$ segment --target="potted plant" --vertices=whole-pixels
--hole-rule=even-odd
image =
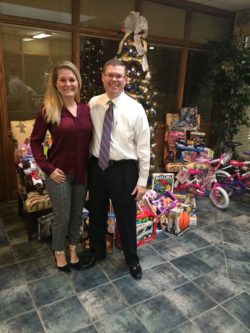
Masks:
[[[247,110],[250,105],[250,56],[249,51],[245,46],[243,39],[236,39],[230,40],[219,41],[215,40],[207,42],[206,47],[208,54],[208,65],[204,83],[209,86],[213,101],[212,120],[213,141],[215,152],[220,153],[225,141],[232,140],[234,136],[239,132],[241,126],[249,126],[250,122],[247,114]]]

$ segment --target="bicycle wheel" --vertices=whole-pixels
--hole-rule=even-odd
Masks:
[[[242,179],[241,177],[241,182],[243,183],[246,188],[247,191],[250,192],[250,172],[248,171],[241,175]]]
[[[211,189],[209,196],[215,206],[221,209],[224,209],[228,207],[229,203],[229,197],[226,191],[222,188],[218,186],[215,186],[215,192],[213,187],[212,190]]]
[[[234,183],[232,175],[227,172],[223,170],[217,170],[215,173],[216,179],[217,181],[227,193],[229,197],[233,194],[234,190]]]

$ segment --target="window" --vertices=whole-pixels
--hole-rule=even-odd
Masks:
[[[191,26],[190,39],[195,42],[205,43],[209,39],[215,39],[220,40],[224,39],[228,37],[230,32],[230,23],[231,23],[229,18],[224,18],[198,13],[192,13],[192,22]]]
[[[2,0],[0,3],[0,14],[12,15],[42,20],[71,24],[71,0],[55,0],[51,1],[37,0],[36,1],[32,0]]]
[[[121,30],[123,26],[123,22],[129,13],[134,10],[134,0],[107,0],[103,1],[97,0],[85,0],[80,2],[80,24],[85,27],[91,27],[101,29],[108,29],[117,31]]]
[[[8,113],[9,121],[14,120],[33,119],[40,108],[45,90],[47,79],[52,66],[60,60],[71,60],[71,34],[57,31],[49,31],[42,29],[43,32],[48,34],[47,38],[39,39],[32,38],[37,32],[37,28],[23,27],[12,25],[2,25],[1,29],[3,41],[4,56],[6,76]]]
[[[157,119],[165,122],[165,116],[167,112],[176,112],[176,102],[177,82],[178,66],[180,54],[180,49],[176,48],[157,45],[150,45],[147,55],[151,74],[151,79],[150,81],[152,89],[151,93],[157,92],[157,100],[158,100],[156,108],[157,114]],[[81,72],[83,83],[81,94],[81,101],[88,102],[91,97],[104,92],[101,80],[101,70],[104,63],[108,60],[116,56],[119,44],[119,41],[109,39],[97,38],[93,38],[82,36],[81,39]]]
[[[209,87],[206,88],[203,81],[203,77],[205,73],[206,65],[206,61],[207,57],[206,52],[203,52],[195,50],[189,50],[188,61],[186,74],[185,87],[183,99],[183,107],[190,106],[198,106],[198,112],[201,116],[201,122],[210,122],[211,118],[212,104],[212,100],[209,94]]]
[[[106,61],[110,59],[115,57],[119,46],[119,41],[109,39],[97,38],[92,38],[84,36],[81,36],[80,66],[80,70],[82,78],[81,100],[86,103],[95,95],[103,93],[104,91],[101,79],[101,73],[102,67]]]
[[[153,3],[147,1],[143,1],[143,5],[142,14],[148,21],[149,35],[163,37],[178,39],[183,39],[185,16],[185,10],[180,9],[166,6],[161,4]]]
[[[156,107],[157,113],[157,120],[165,122],[166,113],[172,113],[176,112],[176,103],[177,83],[178,69],[181,49],[177,48],[164,46],[160,45],[149,45],[148,56],[149,68],[151,72],[151,79],[152,85],[158,94],[158,102]]]

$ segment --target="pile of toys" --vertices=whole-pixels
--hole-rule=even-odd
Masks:
[[[150,240],[155,238],[157,234],[163,231],[171,233],[175,235],[179,235],[188,229],[192,225],[197,225],[196,210],[196,203],[194,198],[189,195],[175,195],[171,192],[166,190],[164,193],[160,194],[153,190],[148,190],[144,196],[142,202],[140,203],[141,211],[144,212],[144,216],[148,215],[152,220],[155,225],[156,234],[152,233]],[[145,242],[149,241],[147,238]]]
[[[196,202],[191,194],[184,195],[182,194],[173,194],[174,174],[170,173],[153,174],[153,187],[146,192],[141,201],[137,203],[136,225],[137,235],[137,245],[138,247],[155,239],[157,235],[163,232],[171,233],[179,236],[191,226],[197,225],[196,208]],[[106,253],[113,253],[113,244],[115,244],[117,248],[122,249],[122,244],[113,209],[111,202],[110,203],[107,218],[106,247]],[[89,214],[88,209],[84,208],[82,217],[81,238],[84,252],[88,252],[90,248],[88,232],[89,224]]]
[[[165,138],[164,161],[166,171],[171,172],[178,172],[183,164],[188,168],[194,168],[197,158],[202,157],[208,158],[213,158],[213,151],[205,145],[205,132],[199,132],[200,124],[200,116],[197,111],[197,107],[184,107],[179,114],[174,114],[166,113],[166,131]]]
[[[109,213],[108,211],[107,220],[106,241],[106,253],[112,253],[113,251],[113,247],[115,235],[115,223],[116,221],[112,206],[110,201]],[[82,212],[82,223],[80,229],[80,240],[82,243],[84,252],[89,252],[90,250],[89,229],[89,211],[84,207],[83,211]]]
[[[45,194],[47,193],[45,187],[44,175],[40,169],[37,165],[32,154],[32,153],[29,140],[27,139],[25,143],[21,144],[18,145],[18,155],[17,170],[22,176],[25,188],[27,193],[35,191],[39,193],[40,194]]]

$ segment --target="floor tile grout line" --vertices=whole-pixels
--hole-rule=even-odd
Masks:
[[[164,263],[170,263],[170,261],[169,261],[160,254],[157,250],[153,248],[156,253],[160,255],[159,256],[163,258],[164,261],[155,266],[151,266],[147,267],[147,269],[151,269],[160,265]],[[180,271],[182,275],[183,275],[189,280],[194,283],[194,281],[193,280],[188,278],[182,271]],[[109,283],[114,283],[112,282],[116,280],[114,280],[110,279],[108,274],[104,275],[108,278],[108,282],[110,280],[111,282]],[[222,249],[222,248],[218,246],[218,243],[214,244],[212,244],[210,243],[207,247],[212,245],[216,246],[216,244],[219,249]],[[224,246],[225,242],[222,242],[223,249],[225,255]],[[196,252],[198,250],[194,250],[190,253]],[[105,273],[105,271],[104,271],[101,266],[101,270]],[[220,229],[220,233],[222,233],[222,229]],[[98,286],[94,287],[96,288],[100,287]],[[244,293],[244,289],[242,287],[242,289]],[[175,267],[174,265],[175,269],[178,269]],[[212,272],[215,271],[214,269]],[[197,249],[200,250],[200,249],[201,248]],[[173,265],[172,262],[171,265]],[[223,222],[225,221],[220,221]],[[226,299],[225,302],[227,301]],[[122,278],[121,276],[120,278]],[[129,307],[131,307],[130,305]],[[233,297],[232,298],[233,300]],[[231,316],[231,313],[230,314]]]
[[[250,331],[250,327],[248,327],[231,312],[223,306],[225,303],[229,301],[228,299],[227,301],[226,301],[221,304],[221,308],[232,317],[238,322]],[[244,292],[243,290],[243,292],[239,294],[232,298],[231,299],[231,300],[243,294]]]
[[[162,293],[168,292],[174,289],[186,284],[187,283],[191,281],[185,281],[185,282],[172,288],[173,289],[163,290],[163,291],[161,290],[156,294],[145,299],[136,303],[132,304],[128,303],[124,296],[123,295],[115,285],[114,286],[117,290],[119,294],[120,295],[124,298],[127,305],[126,309],[131,309],[135,306],[139,304],[141,304],[150,300],[160,295],[162,295]],[[111,314],[106,317],[99,319],[93,322],[95,323],[100,321],[108,317],[112,316],[112,314]],[[122,279],[124,277],[120,277],[120,278],[113,280],[112,281],[112,282],[115,281]],[[118,311],[115,313],[117,314],[121,312],[125,310],[123,309]],[[99,286],[97,287],[92,289],[92,290],[98,288]],[[187,319],[188,322],[188,318],[185,317],[187,316],[183,316]],[[143,325],[145,326],[144,322]],[[146,268],[149,269],[151,268]],[[183,276],[183,273],[182,274]]]
[[[194,319],[195,320],[207,313],[211,311],[217,310],[216,309],[216,308],[220,308],[222,309],[235,320],[243,326],[248,330],[250,329],[248,327],[244,325],[245,324],[238,319],[239,318],[234,317],[234,315],[222,306],[221,302],[220,304],[218,304],[214,307],[211,308],[196,316],[192,318],[191,319],[192,323],[196,324],[194,323]]]

